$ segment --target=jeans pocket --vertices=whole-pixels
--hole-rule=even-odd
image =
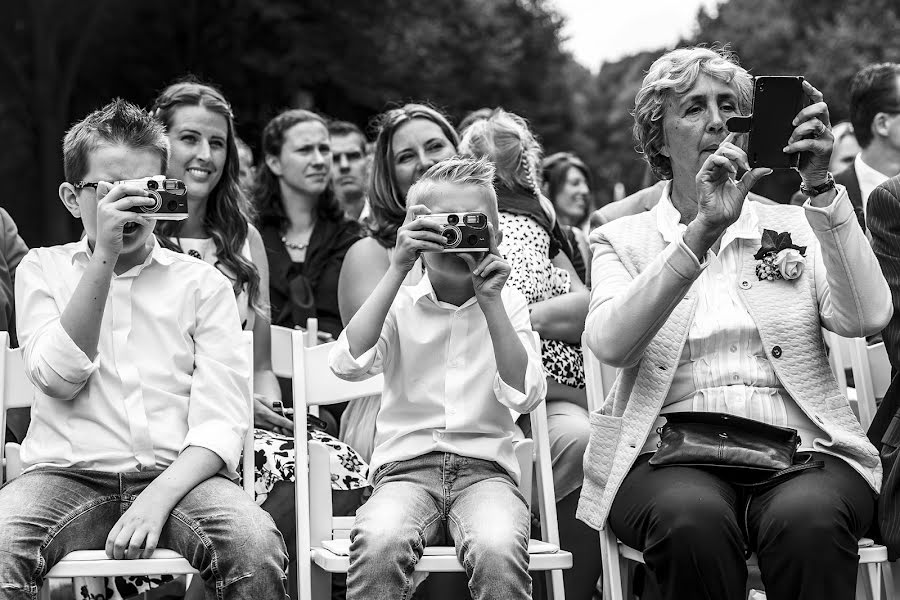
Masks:
[[[373,475],[372,478],[373,485],[377,485],[381,478],[389,474],[397,468],[402,461],[393,461],[385,463],[378,468]]]

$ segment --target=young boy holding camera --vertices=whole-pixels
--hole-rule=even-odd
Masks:
[[[249,422],[247,379],[252,369],[241,342],[241,329],[231,283],[217,270],[199,260],[161,248],[153,234],[155,220],[136,211],[154,204],[145,179],[165,173],[169,149],[163,127],[138,107],[117,99],[69,129],[63,144],[66,180],[59,188],[60,198],[71,214],[82,220],[86,236],[76,243],[31,250],[18,267],[16,291],[18,326],[26,370],[36,388],[30,428],[20,451],[26,472],[0,490],[0,588],[8,599],[34,599],[48,569],[72,550],[105,549],[111,559],[148,558],[158,545],[181,553],[202,573],[208,598],[285,598],[285,546],[271,519],[233,482]]]
[[[486,161],[451,158],[430,168],[408,192],[409,215],[399,231],[389,270],[341,335],[330,358],[335,374],[355,381],[384,371],[385,381],[371,466],[374,493],[358,511],[351,537],[348,600],[392,599],[411,595],[413,570],[426,545],[453,540],[461,563],[465,566],[473,598],[531,598],[531,579],[528,572],[529,513],[516,485],[520,475],[512,444],[514,424],[509,408],[524,414],[534,409],[546,392],[538,342],[531,328],[526,300],[515,290],[504,286],[511,269],[496,250],[499,242],[497,198],[493,187],[494,167]],[[463,235],[461,246],[447,252],[440,222],[446,219],[435,213],[478,214],[490,246],[470,252],[459,251],[478,235]],[[418,285],[400,286],[420,254],[427,271]]]

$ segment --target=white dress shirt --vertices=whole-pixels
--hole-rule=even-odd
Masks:
[[[874,189],[890,178],[890,176],[884,174],[865,163],[862,159],[860,153],[855,158],[854,165],[858,181],[860,188],[863,211],[864,215],[867,214],[867,204],[869,196]]]
[[[20,456],[28,469],[53,466],[121,472],[167,468],[187,446],[201,446],[218,454],[226,464],[223,473],[234,478],[248,424],[248,382],[251,366],[245,352],[233,289],[228,279],[216,269],[195,258],[160,248],[155,239],[152,252],[142,264],[112,278],[100,329],[97,356],[92,362],[61,327],[60,318],[89,263],[91,252],[86,239],[66,245],[32,249],[18,267],[16,289],[18,328],[27,374],[37,390],[32,409],[32,419]]]
[[[388,462],[407,460],[432,452],[445,452],[497,462],[518,482],[520,474],[512,443],[515,435],[514,421],[509,409],[522,413],[531,412],[546,395],[546,383],[542,368],[539,342],[531,327],[527,303],[521,293],[506,285],[501,294],[503,305],[528,357],[524,394],[511,387],[500,378],[485,316],[474,297],[459,307],[437,300],[426,273],[417,284],[401,286],[389,311],[377,344],[354,360],[344,330],[330,356],[330,366],[337,376],[350,380],[359,380],[384,372],[385,386],[376,423],[375,447],[370,465],[370,474]]]

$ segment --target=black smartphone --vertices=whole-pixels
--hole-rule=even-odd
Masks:
[[[800,76],[757,76],[754,80],[754,90],[752,114],[748,117],[736,117],[725,123],[730,131],[748,131],[747,124],[749,120],[749,137],[747,149],[748,162],[751,168],[764,167],[775,169],[797,168],[799,161],[799,153],[787,154],[783,152],[794,129],[792,121],[806,104],[806,97],[803,91],[802,83],[804,78]]]

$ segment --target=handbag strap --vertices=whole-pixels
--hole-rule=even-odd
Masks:
[[[807,460],[807,461],[793,465],[775,473],[761,481],[750,483],[734,483],[740,487],[749,490],[754,490],[777,484],[802,471],[815,468],[823,468],[825,464],[823,460]]]

